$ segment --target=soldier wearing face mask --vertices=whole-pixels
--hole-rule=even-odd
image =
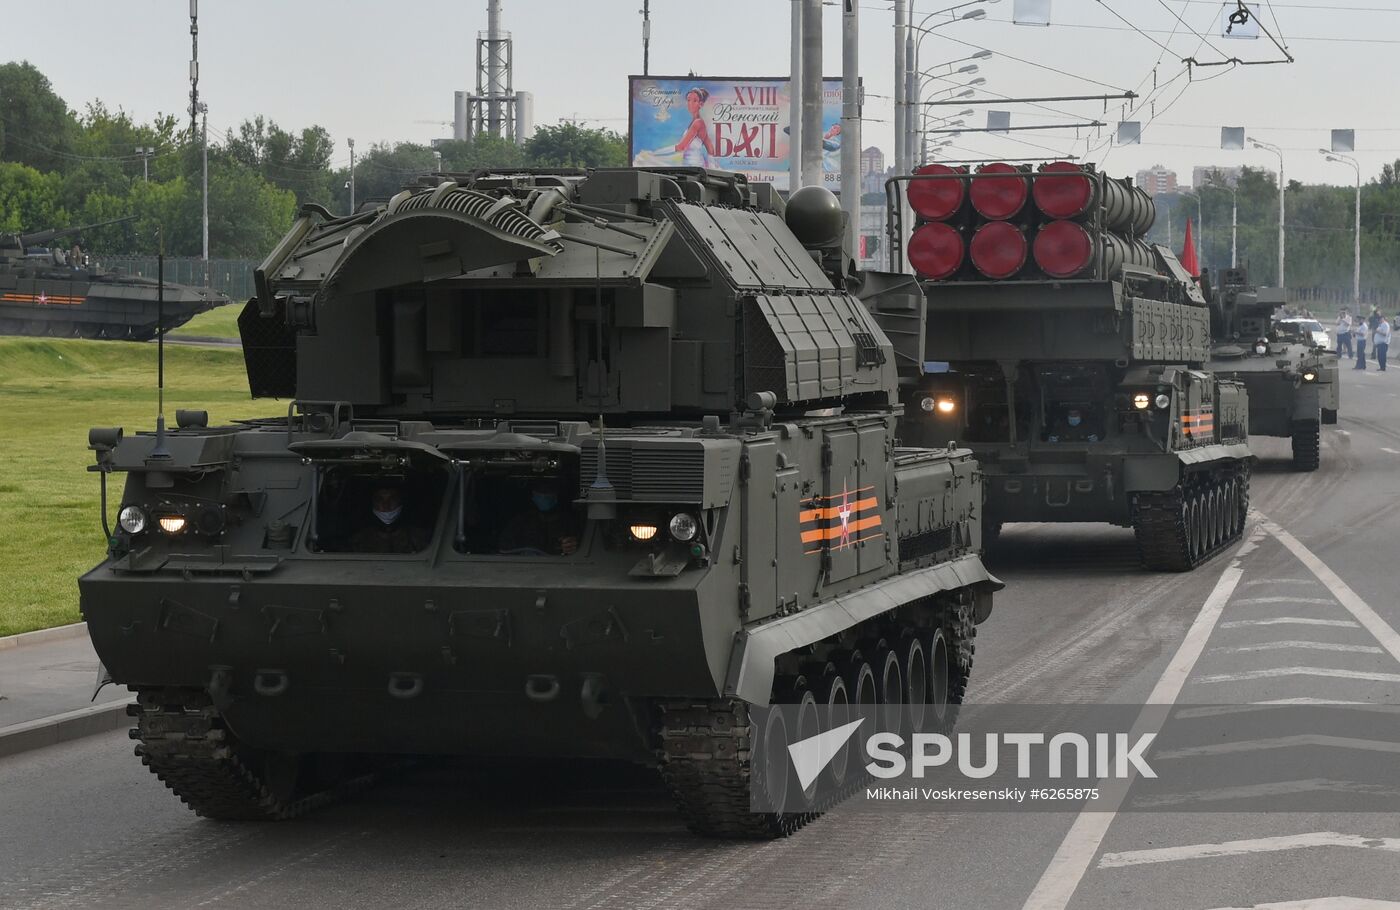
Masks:
[[[1102,438],[1101,428],[1097,427],[1085,414],[1083,410],[1077,407],[1071,407],[1064,414],[1062,418],[1056,421],[1048,438],[1049,442],[1069,442],[1074,441],[1097,442]]]
[[[523,555],[572,555],[578,548],[578,530],[576,517],[571,509],[559,501],[559,484],[550,478],[539,478],[531,485],[531,505],[512,518],[502,532],[499,549],[503,553],[517,553]]]
[[[372,518],[354,534],[351,540],[351,551],[370,553],[416,553],[427,545],[428,535],[422,528],[412,525],[405,516],[401,491],[395,486],[381,483],[372,490],[370,501]]]

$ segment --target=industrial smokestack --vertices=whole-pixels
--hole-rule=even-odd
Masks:
[[[501,61],[499,51],[503,37],[501,26],[501,16],[502,0],[488,0],[488,27],[486,69],[486,90],[488,110],[488,133],[498,138],[501,134],[502,113],[501,109],[502,97],[505,93],[501,81]]]
[[[823,122],[822,7],[822,0],[804,0],[803,10],[802,59],[802,168],[804,185],[824,185],[822,157]]]

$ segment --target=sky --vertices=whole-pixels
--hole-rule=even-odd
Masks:
[[[967,63],[956,61],[986,47],[995,55],[962,79],[985,78],[973,99],[1138,93],[1137,111],[1124,112],[1121,100],[1053,103],[1054,112],[1024,104],[979,105],[967,125],[984,127],[986,108],[1010,110],[1014,126],[1103,120],[1104,129],[1049,129],[995,136],[966,132],[949,151],[964,159],[1085,155],[1118,177],[1161,162],[1189,182],[1193,165],[1278,167],[1272,152],[1219,150],[1220,126],[1244,126],[1249,136],[1284,147],[1286,177],[1312,183],[1352,184],[1355,172],[1318,154],[1334,128],[1353,128],[1364,179],[1400,157],[1400,0],[1267,0],[1261,19],[1297,61],[1289,64],[1187,68],[1181,59],[1266,61],[1282,57],[1268,37],[1248,40],[1221,38],[1222,0],[1052,0],[1050,27],[1012,24],[1016,0],[911,0],[918,20],[941,24],[921,42],[920,65],[940,75]],[[259,113],[290,129],[319,123],[336,139],[335,164],[349,163],[347,136],[362,150],[373,143],[450,137],[454,90],[475,88],[475,38],[486,26],[486,0],[202,0],[199,5],[200,89],[215,137]],[[62,5],[5,2],[0,60],[28,60],[40,68],[72,108],[96,99],[145,121],[162,111],[187,116],[190,42],[187,0],[67,0]],[[640,0],[504,0],[504,26],[513,33],[514,87],[533,92],[537,125],[567,119],[626,132],[627,75],[642,72]],[[784,75],[789,65],[790,0],[651,0],[651,74]],[[860,0],[861,70],[866,90],[862,143],[892,151],[894,15],[889,0]],[[834,1],[823,8],[826,74],[840,76],[841,12]],[[1117,147],[1108,140],[1120,118],[1144,122],[1142,145]],[[934,11],[965,3],[954,15],[985,8],[985,19],[953,22]]]

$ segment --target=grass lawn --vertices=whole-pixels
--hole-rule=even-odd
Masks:
[[[0,338],[0,513],[6,521],[0,547],[0,636],[79,621],[77,578],[104,558],[105,546],[100,519],[98,475],[84,471],[95,459],[86,446],[88,428],[95,426],[123,426],[128,433],[155,428],[156,344],[104,341]],[[166,348],[166,415],[172,426],[176,408],[207,408],[211,424],[277,413],[278,404],[250,400],[240,351],[172,345]],[[122,475],[111,475],[109,517],[113,522],[124,481]]]
[[[237,340],[239,336],[237,320],[246,303],[235,303],[224,305],[196,316],[183,326],[170,332],[168,337],[189,337],[194,336]]]

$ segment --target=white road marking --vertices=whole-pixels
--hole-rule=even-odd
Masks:
[[[1368,702],[1299,697],[1257,701],[1241,704],[1227,704],[1205,705],[1182,709],[1175,712],[1173,716],[1179,719],[1188,719],[1242,713],[1253,713],[1263,709],[1293,705],[1368,705]]]
[[[1064,910],[1093,861],[1107,831],[1123,804],[1132,781],[1130,777],[1124,780],[1100,781],[1101,799],[1092,811],[1086,809],[1081,811],[1023,906],[1023,910]],[[1171,705],[1175,703],[1217,624],[1224,607],[1239,584],[1243,571],[1238,556],[1223,571],[1168,666],[1154,688],[1130,735],[1131,740],[1142,734],[1159,732],[1166,718],[1167,711],[1151,711],[1147,706]]]
[[[1385,652],[1379,647],[1367,645],[1355,645],[1297,640],[1289,640],[1263,643],[1259,644],[1216,648],[1212,649],[1213,652],[1229,652],[1233,653],[1293,649],[1380,654]]]
[[[1334,431],[1339,435],[1344,436],[1350,436],[1351,432],[1343,429],[1338,429]]]
[[[1359,898],[1344,896],[1329,897],[1257,904],[1250,907],[1216,908],[1216,910],[1400,910],[1400,902]]]
[[[1245,605],[1268,604],[1277,603],[1333,605],[1335,601],[1330,598],[1316,598],[1281,596],[1263,596],[1259,597],[1245,598],[1234,601],[1235,606]]]
[[[1332,594],[1378,642],[1395,660],[1400,661],[1400,634],[1382,618],[1333,571],[1291,534],[1270,520],[1261,516],[1263,526],[1304,564]]]
[[[1230,621],[1221,624],[1221,628],[1237,628],[1253,626],[1290,625],[1307,625],[1354,628],[1358,627],[1358,623],[1348,620],[1332,620],[1301,617],[1281,617],[1268,619]]]
[[[1112,853],[1104,853],[1098,868],[1118,868],[1137,865],[1195,859],[1308,849],[1320,847],[1340,847],[1400,852],[1400,838],[1377,838],[1333,832],[1315,832],[1305,834],[1280,836]]]
[[[1390,753],[1400,753],[1400,742],[1363,739],[1312,734],[1233,742],[1227,742],[1159,752],[1152,756],[1154,761],[1249,752],[1308,747],[1319,747]]]
[[[1393,798],[1400,795],[1400,789],[1352,781],[1316,778],[1310,779],[1274,782],[1134,798],[1132,804],[1135,809],[1227,800],[1269,798],[1316,792],[1343,793],[1360,793]]]
[[[1304,578],[1264,578],[1260,579],[1255,579],[1243,582],[1242,586],[1246,587],[1268,585],[1288,585],[1288,584],[1312,586],[1318,584],[1314,579]]]
[[[1395,449],[1387,447],[1381,447],[1381,451],[1394,455],[1400,455],[1400,452]]]
[[[1304,676],[1386,682],[1400,682],[1400,673],[1386,673],[1370,671],[1361,671],[1333,668],[1302,666],[1257,669],[1198,677],[1195,681],[1201,683],[1233,682],[1296,676]]]

